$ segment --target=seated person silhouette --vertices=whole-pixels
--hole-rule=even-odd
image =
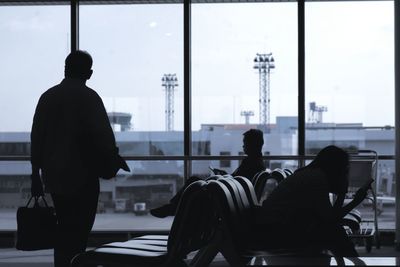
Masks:
[[[328,248],[335,256],[346,257],[357,257],[358,255],[352,243],[341,225],[341,221],[344,216],[363,201],[366,196],[370,183],[358,189],[352,201],[346,205],[343,205],[348,185],[349,157],[345,151],[335,146],[328,146],[321,150],[310,164],[297,170],[294,174],[282,181],[262,204],[262,206],[254,208],[252,212],[251,232],[249,242],[268,248],[294,248],[305,247],[320,251]],[[332,206],[328,193],[333,193],[337,195],[336,201]]]
[[[251,180],[255,174],[266,169],[262,157],[262,147],[264,143],[263,134],[262,130],[254,129],[250,129],[243,134],[243,152],[247,155],[242,161],[238,168],[232,173],[232,176],[242,176],[247,178]],[[153,216],[161,218],[174,215],[181,196],[185,188],[190,184],[201,179],[201,178],[195,176],[191,176],[185,183],[185,184],[170,201],[169,203],[157,208],[151,209],[150,212]],[[217,169],[212,169],[213,173],[223,175],[228,173],[223,170]]]

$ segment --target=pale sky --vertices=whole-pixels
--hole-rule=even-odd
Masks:
[[[192,78],[193,130],[199,129],[201,123],[240,123],[245,121],[240,115],[240,110],[253,110],[255,115],[250,122],[258,122],[258,73],[253,68],[253,59],[257,53],[273,53],[277,65],[271,74],[271,122],[275,122],[276,116],[297,116],[297,3],[236,3],[232,4],[193,4],[192,9]],[[328,108],[324,116],[324,122],[361,122],[369,126],[394,125],[394,38],[393,1],[358,2],[320,2],[306,3],[306,103],[313,101]],[[175,130],[183,130],[183,10],[181,4],[164,5],[150,5],[80,6],[80,48],[92,53],[94,74],[88,85],[94,88],[102,97],[108,111],[132,112],[134,130],[142,131],[165,130],[165,94],[161,85],[161,79],[164,73],[176,73],[179,85],[175,93]],[[0,131],[29,131],[35,106],[40,95],[48,88],[60,82],[63,77],[64,60],[69,51],[69,6],[40,6],[12,7],[0,6],[0,90],[1,98]]]

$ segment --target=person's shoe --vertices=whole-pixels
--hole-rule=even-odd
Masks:
[[[160,207],[156,208],[150,210],[151,215],[152,215],[159,218],[164,218],[168,216],[174,216],[175,214],[175,209],[172,204],[166,204]]]

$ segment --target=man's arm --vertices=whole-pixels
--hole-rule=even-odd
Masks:
[[[366,198],[367,194],[368,188],[364,188],[363,187],[359,188],[354,197],[349,203],[344,206],[342,201],[342,205],[340,208],[339,204],[334,206],[336,211],[336,212],[340,218],[342,218],[355,208]],[[344,199],[344,196],[340,196],[340,197]]]
[[[106,110],[100,96],[98,96],[96,92],[90,100],[91,101],[88,112],[89,114],[88,123],[91,134],[90,138],[95,142],[96,148],[100,148],[108,150],[115,148],[116,144],[114,134],[109,121]]]
[[[319,177],[321,174],[316,173],[314,179],[312,179],[309,185],[308,191],[310,196],[309,202],[313,206],[315,211],[322,220],[327,223],[339,223],[343,217],[347,214],[347,209],[352,207],[343,207],[345,197],[345,193],[341,194],[338,194],[335,203],[332,205],[329,195],[330,191],[330,188],[326,178]],[[347,188],[342,190],[343,192],[347,191]]]
[[[261,157],[259,158],[253,158],[245,157],[242,161],[238,168],[232,173],[232,176],[242,176],[248,178],[249,180],[253,180],[254,176],[261,171],[265,171],[265,167]]]
[[[252,166],[251,165],[248,157],[245,157],[241,162],[241,164],[235,169],[231,175],[234,177],[237,176],[243,176],[251,180],[254,177],[248,177],[250,172],[252,171],[252,167],[254,168],[254,166]]]
[[[225,170],[214,168],[213,167],[212,172],[216,175],[224,175],[228,174]]]
[[[101,160],[95,165],[101,166],[103,170],[100,170],[100,177],[105,178],[110,178],[115,176],[119,168],[129,171],[129,168],[126,163],[118,154],[118,150],[115,139],[106,110],[100,97],[95,92],[90,101],[88,123],[89,137],[92,144],[98,160]]]
[[[340,195],[333,206],[332,205],[329,196],[329,192],[328,188],[316,188],[314,189],[309,191],[309,192],[313,192],[311,198],[310,202],[313,203],[315,211],[321,219],[325,222],[330,223],[339,222],[342,217],[338,211],[341,209],[336,208],[337,203],[340,202]]]

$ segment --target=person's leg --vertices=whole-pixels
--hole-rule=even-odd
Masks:
[[[59,267],[70,266],[70,262],[75,255],[84,251],[85,251],[88,237],[94,222],[96,213],[99,190],[98,179],[94,179],[79,193],[72,195],[66,195],[52,194],[52,198],[54,203],[58,223],[57,228],[57,235],[54,253],[54,259],[55,267]]]
[[[80,193],[80,208],[78,211],[81,222],[79,225],[79,234],[77,238],[77,253],[84,252],[86,249],[88,238],[94,224],[98,204],[99,192],[99,182],[97,178],[87,186],[85,192]]]
[[[80,239],[80,220],[78,211],[80,203],[77,196],[63,195],[56,194],[52,194],[52,198],[54,203],[57,219],[57,233],[56,242],[54,250],[54,267],[66,267],[70,265],[70,262],[76,251],[79,242],[75,241]]]
[[[329,249],[335,256],[344,257],[358,257],[358,253],[355,249],[354,245],[347,235],[346,232],[342,226],[338,224],[326,224],[318,227],[313,231],[313,235],[309,237],[309,241],[311,245],[319,247],[323,249]]]
[[[153,216],[160,218],[164,218],[168,216],[174,216],[179,203],[181,197],[185,189],[192,183],[196,181],[202,180],[201,178],[194,176],[192,176],[187,180],[182,188],[170,199],[169,203],[164,205],[157,208],[151,209],[150,212]]]

